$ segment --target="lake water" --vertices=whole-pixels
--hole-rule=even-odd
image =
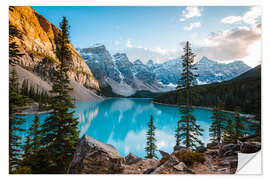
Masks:
[[[118,150],[120,154],[124,156],[131,152],[136,155],[141,157],[145,157],[144,147],[145,149],[146,139],[147,125],[150,119],[150,115],[153,115],[154,119],[154,124],[156,128],[156,142],[158,149],[171,153],[176,142],[174,136],[177,122],[180,118],[177,107],[171,106],[153,104],[151,99],[138,99],[116,98],[108,99],[98,102],[88,101],[76,102],[75,114],[79,119],[80,136],[86,134],[104,143],[111,144]],[[209,127],[211,123],[212,110],[199,109],[194,109],[194,114],[197,119],[197,123],[204,129],[203,136],[199,138],[206,144],[209,140]],[[31,125],[34,118],[33,114],[26,117],[28,122],[24,125],[27,129]],[[48,115],[41,113],[40,117],[42,122]],[[157,152],[158,156],[160,157],[159,153]]]

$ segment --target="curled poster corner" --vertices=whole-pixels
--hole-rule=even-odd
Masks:
[[[261,161],[261,151],[258,151],[260,152],[245,154],[247,153],[238,153],[238,166],[236,172],[236,174],[251,174],[258,175],[262,174]]]

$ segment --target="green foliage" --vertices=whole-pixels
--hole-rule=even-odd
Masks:
[[[28,133],[24,147],[24,153],[22,157],[22,161],[20,166],[18,167],[21,169],[27,169],[31,171],[24,171],[20,173],[22,174],[27,174],[31,173],[34,174],[38,172],[41,167],[40,162],[39,164],[40,160],[39,153],[41,149],[41,130],[40,119],[38,115],[36,113],[33,125],[29,128]]]
[[[21,33],[15,26],[11,25],[10,21],[9,24],[9,63],[14,65],[14,64],[18,63],[18,59],[25,54],[21,54],[18,48],[18,46],[16,42],[15,43],[15,38],[22,39],[22,37]]]
[[[193,98],[196,93],[190,88],[194,85],[196,78],[199,74],[195,74],[193,71],[198,69],[195,67],[194,60],[195,55],[191,50],[189,42],[187,42],[184,48],[184,54],[182,57],[183,60],[182,65],[183,69],[182,70],[181,77],[179,80],[178,84],[177,89],[182,89],[179,92],[178,100],[179,112],[181,115],[181,119],[177,122],[181,125],[179,126],[178,124],[178,127],[176,131],[177,141],[176,143],[179,144],[180,140],[187,148],[192,147],[196,147],[196,143],[203,144],[198,138],[198,136],[202,136],[202,131],[204,130],[200,128],[200,126],[196,123],[196,119],[195,117],[192,113],[193,111],[192,106]],[[182,107],[182,104],[185,104],[185,107]]]
[[[177,122],[177,127],[175,131],[176,145],[176,146],[180,146],[181,139],[180,132],[180,121]]]
[[[229,117],[225,120],[227,120],[227,124],[225,129],[224,131],[222,144],[226,144],[235,143],[237,142],[237,139],[235,139],[235,127],[234,127],[232,122],[232,118]]]
[[[148,124],[147,140],[145,150],[147,154],[145,157],[145,158],[149,158],[151,159],[156,158],[157,160],[157,156],[155,152],[157,147],[155,143],[156,142],[155,135],[155,129],[157,128],[155,128],[153,120],[154,120],[152,115],[151,114],[150,120]]]
[[[244,136],[245,128],[243,123],[241,119],[238,110],[240,110],[236,108],[235,113],[234,120],[234,124],[230,117],[227,118],[227,125],[224,132],[223,136],[223,140],[222,143],[225,144],[233,143],[237,143],[238,142],[236,141]]]
[[[261,109],[261,65],[254,68],[231,80],[218,83],[209,84],[205,85],[197,85],[191,88],[193,92],[195,89],[201,98],[193,98],[192,103],[193,105],[198,106],[211,107],[215,107],[217,103],[217,99],[221,100],[225,103],[224,108],[225,110],[229,110],[233,111],[235,107],[240,106],[242,113],[252,113],[256,114],[256,112],[260,113]],[[183,90],[177,91],[173,91],[161,94],[155,97],[154,100],[155,102],[167,104],[177,104],[179,98],[183,98],[185,93],[183,88]],[[183,101],[182,104],[186,104]],[[258,107],[254,107],[255,104]]]
[[[49,92],[55,96],[50,97],[49,103],[49,107],[53,111],[51,115],[47,118],[42,126],[42,135],[41,146],[43,147],[40,152],[40,156],[43,160],[41,170],[40,168],[40,173],[66,173],[69,165],[73,157],[79,137],[79,132],[77,128],[78,123],[77,118],[74,117],[74,111],[70,111],[70,109],[74,108],[74,103],[69,94],[72,89],[70,86],[70,81],[67,72],[69,71],[72,59],[71,58],[71,52],[68,45],[69,43],[68,36],[69,38],[69,28],[67,20],[64,16],[62,22],[60,23],[61,33],[57,40],[57,44],[56,53],[58,58],[61,63],[57,65],[57,69],[54,71],[51,82],[53,83],[52,90]]]
[[[175,155],[179,161],[184,162],[187,166],[191,166],[196,162],[200,163],[204,163],[205,161],[205,155],[202,153],[190,151],[183,151],[175,153]]]
[[[234,116],[235,120],[235,139],[238,139],[243,137],[244,135],[244,133],[245,127],[241,118],[240,119],[239,108],[236,108],[235,111],[235,118]]]
[[[211,125],[209,129],[210,135],[212,141],[217,141],[215,142],[221,143],[222,134],[224,130],[225,126],[224,124],[226,120],[226,116],[224,112],[222,111],[224,107],[224,103],[221,101],[219,101],[218,105],[213,110],[213,116],[211,117],[212,121]]]
[[[19,117],[15,114],[22,112],[23,108],[21,108],[25,106],[30,102],[29,98],[26,97],[20,94],[20,92],[17,74],[15,70],[15,65],[18,61],[18,58],[22,56],[23,55],[19,53],[18,47],[15,41],[14,42],[14,37],[21,38],[21,34],[20,33],[16,28],[15,26],[9,25],[9,62],[12,66],[10,67],[12,68],[11,72],[9,76],[9,173],[15,173],[16,169],[20,163],[21,153],[22,147],[23,149],[22,143],[22,139],[18,134],[18,132],[21,132],[26,131],[20,126],[25,122],[25,118]]]

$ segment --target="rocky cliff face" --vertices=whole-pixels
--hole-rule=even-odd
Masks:
[[[9,20],[10,24],[14,25],[22,34],[22,39],[16,39],[20,52],[24,54],[20,59],[19,64],[20,66],[29,71],[33,72],[42,78],[42,79],[49,80],[51,72],[53,68],[58,62],[55,52],[56,44],[55,42],[60,32],[58,28],[30,7],[21,7],[18,6],[14,7],[9,7]],[[80,56],[72,45],[70,43],[70,48],[72,52],[72,68],[69,73],[70,79],[83,86],[89,89],[95,90],[99,90],[99,85],[97,80],[93,76],[91,71],[85,62]]]
[[[158,92],[166,90],[163,86],[157,83],[156,76],[151,72],[150,72],[146,66],[138,60],[134,63],[130,62],[128,58],[125,53],[116,53],[112,57],[108,50],[106,50],[105,46],[101,44],[96,44],[88,48],[78,49],[79,52],[93,72],[94,76],[98,80],[101,87],[111,86],[113,92],[120,95],[125,96],[129,96],[133,94],[138,90],[145,90],[154,92]]]

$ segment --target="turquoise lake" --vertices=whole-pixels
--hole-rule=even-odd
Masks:
[[[156,128],[156,136],[157,142],[156,142],[158,149],[171,153],[175,142],[174,132],[176,128],[176,123],[180,118],[179,112],[177,107],[171,106],[153,104],[151,99],[140,99],[118,98],[111,98],[113,99],[108,99],[98,102],[88,101],[76,102],[75,114],[79,119],[80,136],[86,134],[104,143],[111,144],[118,150],[121,155],[125,156],[130,152],[140,157],[144,157],[145,155],[144,149],[146,142],[147,123],[150,119],[151,113],[154,117],[154,124]],[[197,119],[197,123],[204,129],[203,136],[199,138],[204,142],[205,146],[209,140],[209,128],[211,121],[212,111],[210,110],[200,109],[196,108],[193,113]],[[27,115],[27,122],[24,126],[28,129],[31,125],[35,115]],[[40,117],[42,122],[49,114],[41,114]],[[160,158],[160,154],[157,151],[157,153]],[[245,123],[246,127],[249,123]]]

